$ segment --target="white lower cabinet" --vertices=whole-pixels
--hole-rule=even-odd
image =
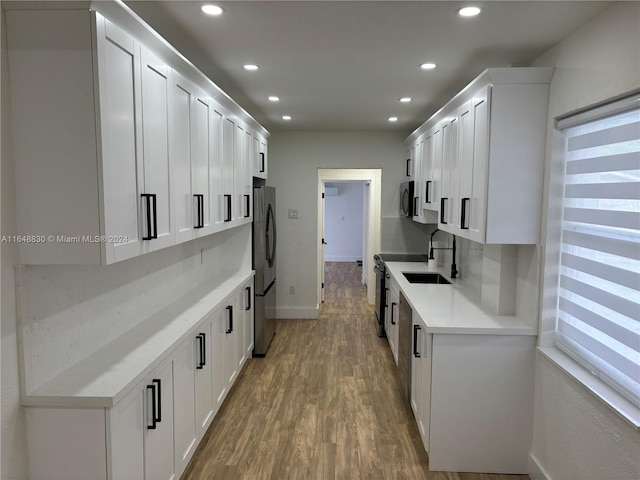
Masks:
[[[176,480],[182,474],[253,349],[253,277],[230,289],[231,294],[220,298],[208,314],[190,328],[188,335],[175,346],[161,354],[164,359],[127,392],[110,396],[115,403],[111,407],[98,406],[107,398],[75,397],[71,406],[30,406],[26,408],[30,478],[34,480],[104,480]],[[104,365],[105,370],[116,370],[113,365]]]
[[[212,321],[209,317],[202,325],[179,346],[174,353],[174,384],[175,452],[176,470],[179,475],[183,472],[192,456],[199,441],[208,427],[213,417],[213,404],[211,346],[211,333]]]
[[[427,335],[424,323],[415,313],[412,317],[412,330],[413,336],[412,340],[411,379],[411,395],[410,402],[423,442],[426,451],[429,452],[429,432],[431,384],[431,343],[432,335]]]
[[[155,480],[175,478],[173,454],[172,381],[172,363],[169,359],[160,365],[148,378],[141,382],[111,408],[51,407],[30,407],[25,409],[29,438],[28,447],[30,480],[47,480],[54,478],[68,480],[122,480]],[[47,432],[43,436],[38,432]]]
[[[254,329],[253,286],[253,280],[244,287],[245,296],[244,297],[244,340],[245,358],[247,359],[251,358],[254,346]]]
[[[387,332],[387,337],[396,365],[398,365],[398,340],[399,336],[398,334],[399,330],[398,326],[399,308],[399,288],[394,279],[390,278],[389,281],[390,286],[389,287],[387,302],[388,308],[387,312],[389,315],[389,320]]]
[[[429,470],[434,471],[464,471],[521,474],[528,473],[528,460],[532,431],[533,372],[535,356],[535,336],[507,335],[428,334],[425,323],[413,312],[411,379],[411,405],[425,449],[429,455]]]

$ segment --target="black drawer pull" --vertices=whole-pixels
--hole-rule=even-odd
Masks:
[[[394,302],[392,302],[391,307],[391,315],[390,320],[392,325],[396,325],[396,323],[394,320],[394,307],[398,304]]]
[[[252,306],[251,291],[251,287],[246,287],[245,289],[247,293],[247,305],[245,308],[246,312],[247,311],[251,310]]]
[[[417,342],[418,332],[421,328],[420,325],[414,325],[413,328],[413,353],[414,357],[419,358],[421,355],[417,348]]]
[[[147,429],[157,429],[156,422],[157,424],[156,415],[156,385],[147,385],[147,391],[151,390],[151,410],[152,408],[151,416],[151,421],[152,421],[151,425],[147,425]]]
[[[194,227],[195,229],[199,229],[204,228],[204,194],[194,194],[194,198],[196,201],[197,215],[197,219],[196,223]]]
[[[260,152],[261,160],[261,164],[260,173],[264,173],[265,171],[265,154],[264,152]]]
[[[226,334],[229,334],[233,332],[233,306],[227,306],[226,309],[229,313],[229,327],[226,331]]]
[[[232,219],[232,215],[231,211],[232,207],[231,203],[232,197],[229,193],[224,195],[226,202],[226,216],[224,221],[229,223]]]
[[[431,187],[432,181],[426,181],[425,198],[425,203],[432,203],[431,200]]]
[[[406,161],[406,176],[409,177],[411,176],[410,167],[411,169],[411,158],[408,158]]]
[[[196,336],[196,337],[198,341],[199,359],[199,361],[196,367],[196,369],[202,369],[205,365],[205,334],[201,333]]]
[[[447,224],[446,217],[446,209],[448,198],[446,197],[442,197],[440,203],[440,223],[443,224]]]
[[[468,217],[467,212],[468,208],[470,205],[470,199],[471,198],[467,197],[461,199],[461,216],[460,221],[461,223],[460,228],[463,229],[469,229],[469,227],[467,223]]]
[[[250,217],[250,195],[246,194],[244,195],[245,199],[245,213],[244,217],[246,218]]]
[[[146,216],[146,222],[147,232],[146,236],[142,236],[142,240],[150,240],[158,238],[157,231],[157,203],[156,194],[141,194],[141,196],[144,200],[145,204]]]

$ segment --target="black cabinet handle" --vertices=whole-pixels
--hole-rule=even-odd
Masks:
[[[147,385],[147,391],[151,390],[151,401],[152,399],[151,406],[152,410],[151,419],[152,422],[151,425],[147,425],[148,430],[149,429],[156,429],[156,422],[157,424],[156,415],[157,415],[156,408],[156,385]]]
[[[143,236],[142,240],[150,240],[158,238],[157,233],[157,203],[156,194],[141,194],[141,196],[145,202],[147,234]]]
[[[461,199],[461,216],[460,221],[461,223],[460,228],[463,229],[468,229],[469,227],[467,224],[467,208],[470,204],[470,197],[466,197]]]
[[[244,195],[245,199],[245,213],[244,217],[246,218],[250,217],[250,195],[246,194]]]
[[[406,176],[409,177],[411,176],[410,170],[411,158],[408,158],[406,161]]]
[[[264,173],[265,171],[265,154],[264,152],[260,152],[261,160],[261,164],[260,173]]]
[[[388,307],[388,303],[387,302],[388,298],[388,294],[387,293],[389,290],[390,289],[385,287],[384,292],[384,303],[385,307]]]
[[[419,197],[414,197],[413,214],[415,215],[419,215],[418,212],[418,203]]]
[[[446,216],[446,207],[448,199],[447,197],[442,197],[440,203],[440,223],[443,224],[447,224],[447,221],[445,220]]]
[[[162,420],[162,414],[161,407],[162,403],[161,396],[161,380],[159,379],[153,379],[152,382],[153,383],[157,384],[157,415],[156,420],[159,424]]]
[[[204,227],[204,194],[194,194],[194,199],[196,200],[197,210],[197,221],[194,227],[196,229],[200,229]]]
[[[431,191],[430,193],[432,181],[426,181],[425,198],[425,203],[432,203],[431,200]]]
[[[413,328],[413,353],[414,357],[418,358],[421,356],[419,351],[418,353],[417,349],[417,341],[418,331],[421,329],[420,325],[414,325]]]
[[[147,426],[148,429],[157,429],[157,423],[160,423],[162,421],[161,414],[161,379],[153,379],[151,385],[147,385],[147,390],[151,390],[151,394],[152,424]]]
[[[203,368],[205,364],[205,334],[201,333],[197,335],[197,336],[199,351],[199,361],[197,367],[196,365],[196,369],[203,369]]]
[[[226,222],[230,222],[232,218],[231,211],[231,197],[233,197],[229,194],[225,194],[224,196],[226,201],[226,216],[224,221]]]
[[[245,308],[246,312],[247,311],[251,310],[252,306],[251,299],[251,287],[246,287],[245,289],[247,293],[247,305]]]
[[[229,313],[229,328],[226,330],[226,334],[229,334],[233,332],[233,306],[227,306],[226,308]]]
[[[394,307],[398,304],[394,302],[392,302],[391,307],[391,316],[390,320],[392,325],[396,325],[396,323],[394,320]]]

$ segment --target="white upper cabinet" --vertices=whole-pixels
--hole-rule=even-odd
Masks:
[[[265,138],[257,132],[253,132],[253,142],[251,162],[253,166],[253,176],[258,178],[267,179],[268,168],[267,147],[267,142]]]
[[[141,192],[142,240],[143,251],[147,252],[167,247],[175,243],[175,236],[170,207],[171,184],[169,145],[172,125],[170,119],[171,101],[170,101],[171,85],[170,78],[171,68],[146,48],[141,45],[142,69],[142,109],[141,114],[143,149],[143,184],[138,186]]]
[[[210,177],[211,173],[210,169],[213,158],[212,126],[213,106],[210,98],[198,88],[194,106],[193,150],[192,169],[192,176],[194,211],[194,228],[197,237],[210,234],[212,229],[211,212],[211,191],[212,183]]]
[[[548,92],[552,68],[498,68],[485,71],[412,134],[406,141],[407,145],[413,145],[417,139],[431,135],[432,154],[430,158],[423,152],[423,165],[420,185],[424,192],[424,209],[438,208],[440,229],[480,243],[495,244],[534,244],[539,242]]]
[[[173,129],[173,140],[171,144],[171,161],[173,185],[172,199],[176,238],[177,243],[194,239],[194,214],[195,202],[192,196],[192,144],[193,116],[195,92],[195,87],[192,83],[174,71],[172,79]]]
[[[93,10],[10,10],[6,15],[13,139],[16,176],[16,232],[4,232],[17,240],[21,264],[62,264],[107,265],[251,221],[252,167],[252,134],[259,137],[255,158],[266,152],[266,131],[173,49],[118,2],[98,2]],[[245,132],[234,147],[235,127]],[[223,127],[229,121],[233,129]],[[117,24],[107,18],[112,14]]]

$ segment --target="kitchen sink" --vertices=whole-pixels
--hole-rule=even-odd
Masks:
[[[437,273],[422,273],[402,272],[406,279],[411,283],[436,284],[450,284],[451,282],[441,275]]]

